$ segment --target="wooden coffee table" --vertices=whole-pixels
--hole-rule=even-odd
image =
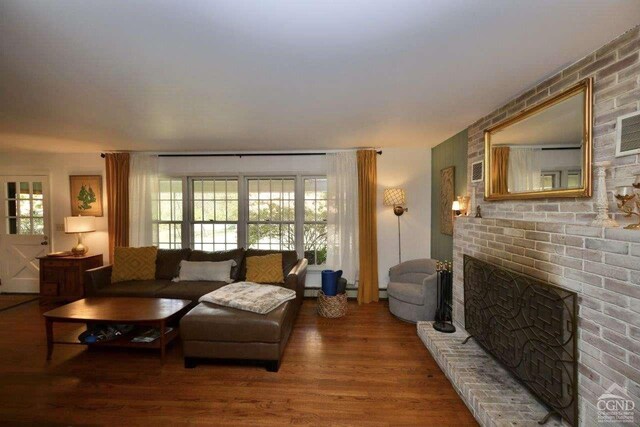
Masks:
[[[164,362],[166,345],[178,336],[178,332],[176,328],[166,333],[161,334],[159,338],[149,343],[135,343],[130,341],[134,335],[127,334],[119,336],[112,340],[99,342],[91,344],[85,344],[78,341],[55,341],[53,335],[53,322],[73,323],[128,324],[139,326],[152,326],[164,331],[168,322],[191,304],[190,300],[154,298],[104,297],[96,297],[79,300],[44,313],[47,341],[47,360],[51,359],[54,344],[67,344],[112,347],[147,348],[160,349],[161,358]]]

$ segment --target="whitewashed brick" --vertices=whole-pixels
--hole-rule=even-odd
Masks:
[[[611,278],[621,280],[629,280],[629,273],[627,269],[614,267],[607,265],[599,263],[591,262],[587,262],[584,267],[584,271],[597,274],[606,278]]]
[[[565,228],[566,233],[570,235],[575,235],[589,237],[602,237],[603,233],[603,229],[599,227],[593,227],[578,225],[574,225],[568,224]]]
[[[620,254],[625,254],[625,255],[629,253],[629,244],[625,242],[614,241],[601,239],[585,239],[585,247],[588,249],[593,249],[608,252]]]
[[[605,263],[610,265],[622,267],[629,269],[640,271],[640,259],[637,257],[628,256],[612,254],[607,253],[605,256]]]
[[[629,242],[640,243],[640,232],[632,230],[628,230],[620,228],[611,228],[605,230],[605,238],[609,239],[625,241]]]

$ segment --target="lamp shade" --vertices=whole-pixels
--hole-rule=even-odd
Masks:
[[[453,201],[452,206],[452,210],[455,211],[461,211],[460,202],[456,200],[457,201]]]
[[[64,223],[65,233],[80,233],[91,232],[95,231],[95,216],[72,216],[70,217],[64,217]]]
[[[406,199],[405,190],[400,188],[389,188],[384,190],[383,204],[386,206],[394,206],[403,205],[406,203]]]

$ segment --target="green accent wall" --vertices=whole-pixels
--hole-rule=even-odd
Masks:
[[[450,166],[455,166],[455,196],[466,195],[467,191],[467,173],[468,155],[467,151],[468,143],[468,129],[464,130],[432,148],[432,166],[431,229],[431,258],[443,261],[453,259],[453,236],[440,233],[440,171]]]

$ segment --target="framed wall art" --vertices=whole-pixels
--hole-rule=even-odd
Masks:
[[[441,170],[440,201],[440,232],[447,235],[453,235],[453,219],[452,204],[454,199],[455,187],[455,166],[451,166]]]
[[[102,175],[70,175],[70,181],[71,216],[76,216],[80,215],[85,216],[90,216],[103,217],[102,188]]]

